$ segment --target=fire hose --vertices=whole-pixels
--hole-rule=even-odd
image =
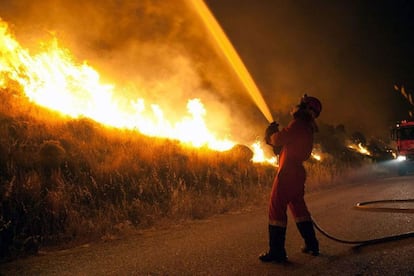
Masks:
[[[315,228],[322,234],[328,238],[337,242],[348,244],[356,244],[361,246],[364,245],[368,245],[398,240],[411,237],[414,237],[414,232],[408,232],[396,235],[386,236],[379,238],[363,240],[353,240],[355,241],[340,239],[333,236],[328,233],[316,223],[316,221],[312,218]],[[373,207],[372,205],[376,204],[395,203],[403,203],[414,202],[414,199],[396,199],[392,200],[384,200],[370,201],[357,203],[354,207],[355,209],[363,211],[378,212],[404,213],[414,213],[414,208],[403,208],[381,207]]]

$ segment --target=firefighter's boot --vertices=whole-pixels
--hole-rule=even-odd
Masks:
[[[298,229],[305,242],[305,246],[302,248],[302,252],[307,253],[308,253],[314,256],[318,256],[319,254],[319,243],[316,237],[316,236],[312,221],[303,221],[305,222],[300,222],[296,223]]]
[[[287,261],[287,257],[285,247],[286,227],[275,226],[270,224],[268,228],[269,234],[269,251],[259,256],[259,259],[263,262],[271,262],[282,263]]]

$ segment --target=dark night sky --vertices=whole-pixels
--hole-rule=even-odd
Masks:
[[[393,90],[394,83],[414,88],[414,44],[414,1],[304,1],[266,1],[244,0],[233,1],[207,0],[209,6],[234,44],[266,98],[272,110],[278,111],[280,103],[290,102],[305,92],[320,97],[324,105],[324,111],[320,119],[333,124],[341,122],[352,128],[364,131],[370,134],[387,133],[389,124],[407,117],[409,106],[399,93]]]
[[[342,124],[350,131],[358,130],[368,135],[387,135],[391,125],[396,121],[407,117],[410,106],[400,93],[393,89],[395,83],[414,90],[414,72],[413,67],[414,1],[392,0],[361,0],[357,1],[321,0],[205,0],[234,45],[264,96],[276,120],[285,118],[304,93],[319,97],[323,104],[323,112],[319,120],[333,125]],[[132,81],[146,87],[140,91],[149,91],[146,96],[158,101],[174,102],[174,110],[179,110],[177,97],[189,98],[195,95],[214,104],[213,111],[222,115],[220,120],[209,120],[233,127],[243,124],[243,128],[235,127],[232,131],[251,130],[250,137],[261,135],[267,122],[250,100],[245,100],[234,91],[241,87],[231,88],[229,76],[218,64],[208,43],[200,21],[182,0],[101,1],[87,0],[64,1],[0,0],[0,17],[10,23],[20,41],[30,41],[28,37],[51,31],[80,59],[85,59],[98,68],[124,82]],[[178,87],[172,94],[169,87]],[[227,112],[223,106],[232,106]]]

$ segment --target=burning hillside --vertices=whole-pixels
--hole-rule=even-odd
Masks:
[[[147,98],[138,96],[148,94],[148,88],[135,84],[125,86],[110,82],[103,81],[99,72],[85,61],[79,63],[69,49],[60,45],[57,37],[53,37],[46,41],[39,41],[40,48],[35,54],[20,44],[15,37],[6,22],[0,21],[1,78],[0,83],[1,87],[18,86],[28,97],[32,102],[59,112],[72,118],[87,117],[104,124],[120,128],[134,129],[146,135],[174,139],[195,147],[206,147],[220,151],[228,150],[241,141],[236,141],[231,136],[231,131],[227,119],[228,108],[220,108],[221,103],[214,103],[210,111],[210,106],[206,106],[200,98],[186,98],[185,113],[177,108],[184,106],[184,102],[178,102],[173,100],[166,105],[150,102]],[[160,92],[163,86],[165,90],[177,89],[177,91],[168,91],[169,94],[181,94],[180,86],[171,87],[171,82],[160,79],[153,92]],[[271,159],[265,157],[259,143],[249,146],[255,153],[254,162],[266,162]],[[250,79],[249,86],[255,88],[254,83],[245,69],[242,79]],[[240,60],[237,67],[245,68]]]
[[[33,102],[73,117],[84,116],[105,124],[122,128],[136,129],[143,133],[151,136],[166,137],[182,141],[198,147],[206,145],[212,149],[221,150],[226,150],[232,147],[235,143],[226,138],[219,138],[213,131],[209,130],[204,119],[206,110],[202,102],[197,98],[187,100],[187,115],[180,120],[174,122],[170,121],[158,104],[147,104],[145,99],[139,98],[132,100],[123,99],[116,96],[117,90],[122,89],[113,84],[105,83],[101,80],[99,73],[85,62],[77,65],[69,50],[59,46],[56,37],[47,42],[42,42],[42,51],[36,55],[32,55],[17,42],[11,34],[6,23],[2,21],[0,26],[1,54],[1,69],[2,77],[0,81],[3,88],[10,85],[12,80],[17,83],[29,98]]]
[[[31,41],[36,41],[36,47],[29,48],[21,44],[6,21],[0,21],[1,72],[0,81],[1,87],[19,87],[32,102],[74,118],[87,117],[103,124],[123,129],[132,129],[149,136],[173,139],[194,147],[206,147],[220,151],[230,150],[235,144],[246,144],[254,153],[253,162],[275,162],[256,139],[260,138],[262,127],[253,126],[249,127],[253,123],[235,118],[243,114],[253,114],[245,109],[234,108],[234,102],[240,96],[231,95],[232,100],[221,96],[214,95],[222,86],[214,84],[202,75],[207,69],[198,70],[201,66],[180,52],[173,52],[177,47],[174,36],[179,38],[182,47],[186,42],[198,58],[206,58],[206,50],[194,47],[194,42],[190,42],[190,36],[196,33],[210,32],[212,40],[241,83],[252,99],[267,120],[273,119],[254,82],[237,53],[204,3],[204,1],[191,1],[192,13],[198,13],[202,23],[194,27],[183,27],[186,18],[174,16],[169,20],[161,21],[165,16],[164,12],[149,2],[137,5],[135,12],[141,15],[152,15],[145,18],[154,24],[139,26],[140,45],[129,40],[133,24],[138,22],[127,19],[117,23],[120,33],[115,32],[116,27],[110,24],[111,20],[102,22],[102,26],[96,28],[96,32],[80,30],[81,38],[92,37],[91,41],[99,41],[99,46],[83,52],[77,47],[73,50],[61,43],[57,35],[41,40],[31,37]],[[111,50],[112,60],[105,68],[105,75],[87,61],[80,62],[74,53],[93,56],[95,63],[102,64],[95,58],[107,48],[117,48],[117,52]],[[62,2],[56,8],[73,12],[81,8],[90,11],[89,1],[76,8]],[[117,59],[122,60],[130,58],[139,51],[143,52],[139,56],[146,62],[133,59],[133,63],[138,65],[135,73],[128,62],[113,62]],[[168,60],[170,66],[165,62],[160,66],[151,66],[150,58],[157,62]],[[112,78],[108,72],[114,73],[119,67],[129,67]],[[163,37],[144,30],[155,26]],[[100,18],[91,18],[98,22],[105,15],[110,15],[102,8]],[[320,152],[315,150],[313,156],[316,160],[322,160]],[[124,47],[115,47],[114,40],[107,37],[116,38],[116,42]],[[363,149],[358,144],[353,148],[359,151]],[[243,121],[244,127],[233,127]],[[51,22],[62,27],[55,18]],[[126,4],[125,10],[135,10]],[[156,24],[161,22],[166,25],[162,28]],[[228,88],[221,91],[222,95],[228,92]],[[160,54],[169,51],[169,56]],[[172,15],[175,9],[170,6]],[[160,53],[159,59],[153,58]],[[126,71],[125,77],[119,77]],[[184,30],[191,34],[186,36]],[[204,36],[205,41],[212,42]],[[116,69],[107,70],[111,66]],[[116,13],[113,18],[121,15]],[[160,42],[157,46],[153,41]],[[251,115],[252,120],[258,119]],[[102,36],[100,41],[98,35]],[[159,71],[164,66],[163,71]]]

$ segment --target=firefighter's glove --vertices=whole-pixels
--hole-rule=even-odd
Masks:
[[[273,122],[266,128],[265,135],[265,142],[269,145],[271,145],[271,136],[275,133],[279,131],[278,126],[279,128],[279,124],[275,122]]]

